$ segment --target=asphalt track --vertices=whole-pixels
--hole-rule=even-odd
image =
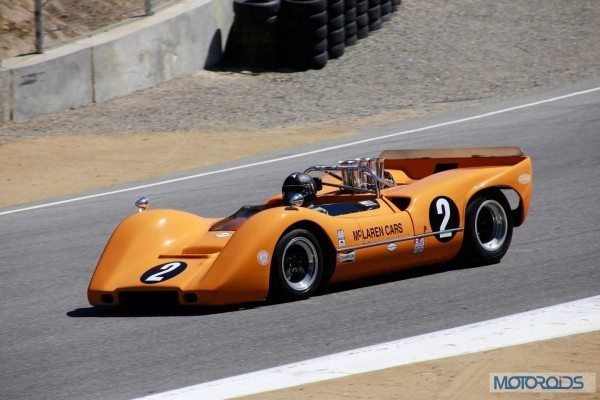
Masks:
[[[600,294],[600,188],[600,91],[594,92],[482,118],[302,157],[166,185],[0,216],[0,397],[8,399],[29,398],[131,398],[355,348],[457,326]],[[527,224],[516,230],[510,251],[499,265],[468,269],[439,266],[335,288],[305,301],[281,304],[262,304],[239,308],[148,314],[120,314],[101,312],[88,306],[84,291],[106,240],[117,223],[134,210],[132,204],[138,195],[149,195],[153,207],[174,207],[213,217],[233,212],[240,205],[260,202],[279,189],[286,174],[313,164],[327,163],[358,156],[376,156],[382,149],[460,146],[488,146],[515,145],[523,147],[534,160],[534,196]],[[431,125],[599,86],[598,81],[485,108],[424,120],[413,120],[375,132],[366,132],[356,137],[200,170],[196,173],[317,149],[332,145]]]

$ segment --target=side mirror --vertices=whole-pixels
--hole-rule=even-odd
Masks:
[[[149,204],[148,199],[147,197],[141,197],[135,202],[135,206],[138,208],[138,212],[142,212],[147,209]]]

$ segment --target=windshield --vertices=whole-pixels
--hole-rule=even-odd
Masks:
[[[262,205],[248,205],[242,207],[232,215],[221,220],[215,223],[210,229],[210,231],[236,231],[246,220],[262,210],[263,210],[264,206]]]

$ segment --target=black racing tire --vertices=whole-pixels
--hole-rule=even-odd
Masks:
[[[329,59],[335,59],[340,57],[344,54],[345,48],[345,41],[342,41],[342,42],[333,46],[329,47],[328,51],[328,55]]]
[[[357,27],[360,30],[362,28],[368,27],[369,22],[369,18],[367,13],[358,15],[356,19]]]
[[[369,29],[368,25],[358,29],[357,34],[357,38],[360,39],[358,40],[363,39],[369,36]]]
[[[343,29],[345,24],[345,19],[344,14],[341,14],[337,16],[332,18],[331,17],[327,25],[330,31],[335,31],[339,29]]]
[[[357,13],[356,8],[352,8],[347,10],[346,9],[344,16],[345,24],[347,24],[355,21],[357,16]]]
[[[331,2],[328,6],[327,10],[329,14],[330,18],[335,17],[344,13],[345,9],[345,5],[344,0],[331,0]]]
[[[342,28],[335,31],[330,32],[328,36],[329,47],[331,48],[331,47],[339,45],[340,43],[344,43],[345,39],[345,30],[346,29]]]
[[[315,69],[322,69],[327,64],[328,58],[328,54],[327,52],[323,52],[323,53],[315,55],[312,60],[311,65],[310,63],[310,68]]]
[[[278,18],[276,15],[268,18],[264,21],[265,27],[271,31],[275,29],[277,22]]]
[[[328,23],[329,19],[329,15],[327,11],[324,11],[319,13],[311,15],[306,18],[308,20],[304,23],[306,23],[311,26],[319,26],[319,27]]]
[[[281,4],[281,0],[234,0],[233,5],[234,12],[237,17],[245,19],[250,19],[259,20],[266,19],[277,14],[279,12]]]
[[[348,10],[356,7],[357,0],[344,0],[345,8],[346,11],[348,11]]]
[[[309,28],[297,26],[290,26],[287,31],[289,42],[300,43],[309,43],[313,44],[319,42],[324,39],[328,38],[328,29],[326,25],[316,28],[309,29]]]
[[[322,279],[325,263],[322,251],[317,238],[310,231],[303,229],[294,229],[284,234],[279,240],[275,248],[273,258],[270,275],[270,295],[278,299],[291,300],[299,300],[310,296],[318,289]]]
[[[381,5],[381,0],[368,0],[369,9],[373,8],[378,7]]]
[[[321,13],[327,9],[327,0],[281,0],[280,14],[296,20],[304,20],[308,16]]]
[[[513,232],[513,223],[511,209],[505,196],[500,191],[487,191],[476,197],[469,202],[466,210],[464,235],[461,253],[463,260],[469,265],[486,265],[498,263],[506,253],[510,245]]]
[[[328,47],[328,41],[329,40],[325,39],[320,42],[314,45],[312,49],[312,50],[314,53],[315,54],[320,54],[327,51]]]
[[[382,28],[382,19],[380,18],[370,23],[369,24],[369,31],[376,31]]]
[[[354,45],[358,40],[357,34],[355,34],[353,35],[348,37],[348,35],[345,40],[345,45],[346,47]]]
[[[292,15],[283,11],[279,13],[279,19],[281,24],[281,28],[284,30],[290,26],[301,27],[307,29],[311,29],[315,27],[319,27],[323,25],[326,25],[329,19],[327,11],[323,11],[318,13],[303,15]]]
[[[382,17],[387,16],[391,13],[391,2],[389,1],[385,1],[387,2],[382,2],[380,8],[381,6],[381,13]],[[386,19],[389,20],[389,17]]]
[[[373,24],[376,21],[380,20],[381,16],[381,7],[379,6],[375,6],[377,7],[370,8],[368,12],[369,24]]]
[[[346,41],[349,37],[357,35],[356,34],[358,29],[356,21],[354,21],[354,22],[346,24],[344,29],[345,33]]]
[[[357,15],[357,16],[360,15],[365,14],[368,12],[369,6],[368,0],[364,0],[360,1],[357,1],[356,5]]]

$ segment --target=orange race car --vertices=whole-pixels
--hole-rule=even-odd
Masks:
[[[88,288],[88,300],[93,305],[104,306],[175,303],[185,305],[220,305],[265,300],[269,295],[287,299],[304,299],[329,282],[338,282],[386,273],[409,267],[446,262],[460,256],[466,264],[480,265],[500,262],[510,245],[513,229],[525,221],[532,189],[532,161],[517,147],[493,147],[419,150],[386,150],[376,159],[365,158],[341,162],[332,166],[312,166],[302,173],[293,173],[284,180],[282,193],[257,206],[245,206],[227,218],[211,219],[180,211],[165,209],[147,209],[147,198],[138,199],[139,212],[127,218],[116,228],[99,261]]]

